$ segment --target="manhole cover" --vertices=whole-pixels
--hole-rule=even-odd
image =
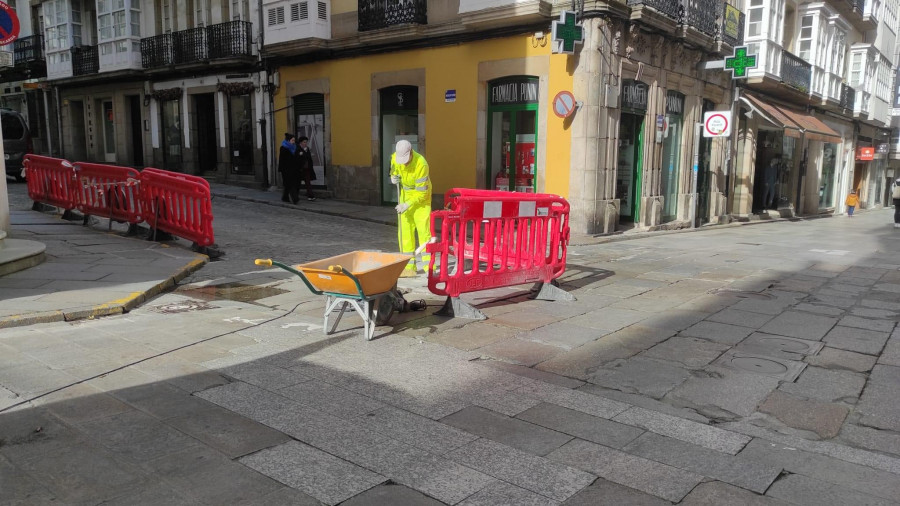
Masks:
[[[784,365],[771,360],[755,357],[734,357],[731,361],[732,365],[737,368],[743,370],[756,373],[770,375],[777,375],[784,374],[789,369]]]
[[[764,300],[770,300],[774,297],[769,294],[736,289],[720,288],[709,291],[710,294],[721,296],[726,296],[738,298],[742,298]]]
[[[767,347],[771,347],[786,351],[804,354],[808,354],[811,348],[809,344],[801,341],[787,339],[776,337],[760,337],[755,341],[760,345]]]
[[[156,306],[151,306],[149,309],[155,312],[165,314],[173,314],[217,308],[219,306],[214,306],[205,301],[185,300],[184,301],[173,303]]]
[[[176,290],[176,292],[188,296],[206,300],[217,300],[224,299],[242,302],[251,302],[289,292],[288,290],[267,286],[260,286],[241,283],[234,282],[200,287],[187,287]]]

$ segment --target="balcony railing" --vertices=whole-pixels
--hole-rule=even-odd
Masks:
[[[14,43],[14,61],[15,65],[21,65],[31,62],[44,61],[43,44],[43,37],[40,35],[31,35],[33,36],[24,37],[17,39]]]
[[[427,0],[358,0],[358,28],[360,32],[407,24],[427,24]]]
[[[720,20],[719,33],[722,41],[733,47],[743,45],[744,37],[744,32],[745,14],[741,11],[727,10],[723,1],[720,7],[719,22]]]
[[[855,97],[856,93],[854,89],[846,84],[841,84],[840,98],[839,102],[842,109],[853,111],[855,104]]]
[[[809,92],[811,80],[811,65],[797,56],[785,50],[782,51],[781,74],[782,82],[805,93]]]
[[[97,73],[99,69],[99,55],[97,45],[93,46],[79,46],[71,48],[72,60],[72,70],[73,76],[77,76],[93,74]]]
[[[717,31],[717,14],[722,9],[723,2],[720,0],[682,0],[684,11],[684,24],[688,26],[696,28],[700,32],[710,36],[715,36]]]
[[[207,38],[209,46],[209,58],[212,59],[251,55],[251,23],[244,21],[232,21],[209,26],[207,29]]]
[[[866,0],[851,0],[855,10],[858,11],[858,14],[861,15],[865,12],[865,6]]]
[[[141,46],[142,68],[150,68],[168,65],[172,63],[173,59],[173,37],[171,33],[158,35],[141,39]]]
[[[204,61],[208,59],[207,33],[205,27],[198,27],[176,32],[173,34],[174,42],[173,63],[178,64],[191,63],[199,61]]]
[[[672,19],[680,22],[683,16],[684,9],[681,4],[681,0],[627,0],[627,5],[631,7],[636,6],[643,6],[650,7]],[[684,0],[688,2],[692,0]]]

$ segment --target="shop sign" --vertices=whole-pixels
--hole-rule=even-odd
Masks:
[[[418,111],[418,89],[415,87],[402,87],[406,89],[399,89],[395,92],[382,94],[382,102],[381,106],[382,110],[399,111],[408,110],[413,111]]]
[[[889,152],[889,144],[885,143],[881,143],[877,145],[876,149],[876,153],[879,154],[888,154]]]
[[[676,91],[668,91],[666,97],[666,114],[669,115],[682,116],[684,107],[685,95]]]
[[[450,90],[446,90],[445,93],[445,102],[447,103],[451,103],[456,101],[456,91],[457,90],[454,89]]]
[[[576,23],[576,13],[569,11],[561,11],[559,20],[554,20],[551,27],[552,53],[557,53],[574,54],[575,44],[582,44],[584,39],[584,31],[581,25]]]
[[[732,70],[732,79],[747,78],[747,69],[757,68],[757,55],[747,55],[747,46],[738,46],[734,48],[734,55],[730,57],[725,58],[725,62],[724,66],[726,70]]]
[[[525,104],[538,102],[538,81],[535,79],[528,80],[506,81],[490,84],[490,105]]]
[[[621,107],[624,108],[642,111],[646,111],[648,100],[648,85],[640,81],[629,79],[623,80],[621,98],[622,96]]]
[[[724,21],[723,34],[733,40],[740,39],[740,34],[739,25],[740,11],[734,6],[726,3],[724,14]]]
[[[863,161],[870,161],[874,159],[875,149],[872,147],[860,147],[858,149],[856,159]]]

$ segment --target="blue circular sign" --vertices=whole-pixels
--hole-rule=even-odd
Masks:
[[[4,2],[0,2],[0,46],[8,44],[12,42],[18,38],[20,27],[19,20],[13,8]]]

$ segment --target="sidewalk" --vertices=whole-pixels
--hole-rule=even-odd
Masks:
[[[207,256],[194,253],[187,249],[101,231],[92,227],[83,227],[80,220],[73,222],[62,220],[59,216],[31,211],[12,211],[9,238],[39,241],[46,245],[44,262],[34,267],[0,277],[0,329],[56,321],[68,321],[123,313],[173,286],[181,279],[203,266],[208,260]]]

